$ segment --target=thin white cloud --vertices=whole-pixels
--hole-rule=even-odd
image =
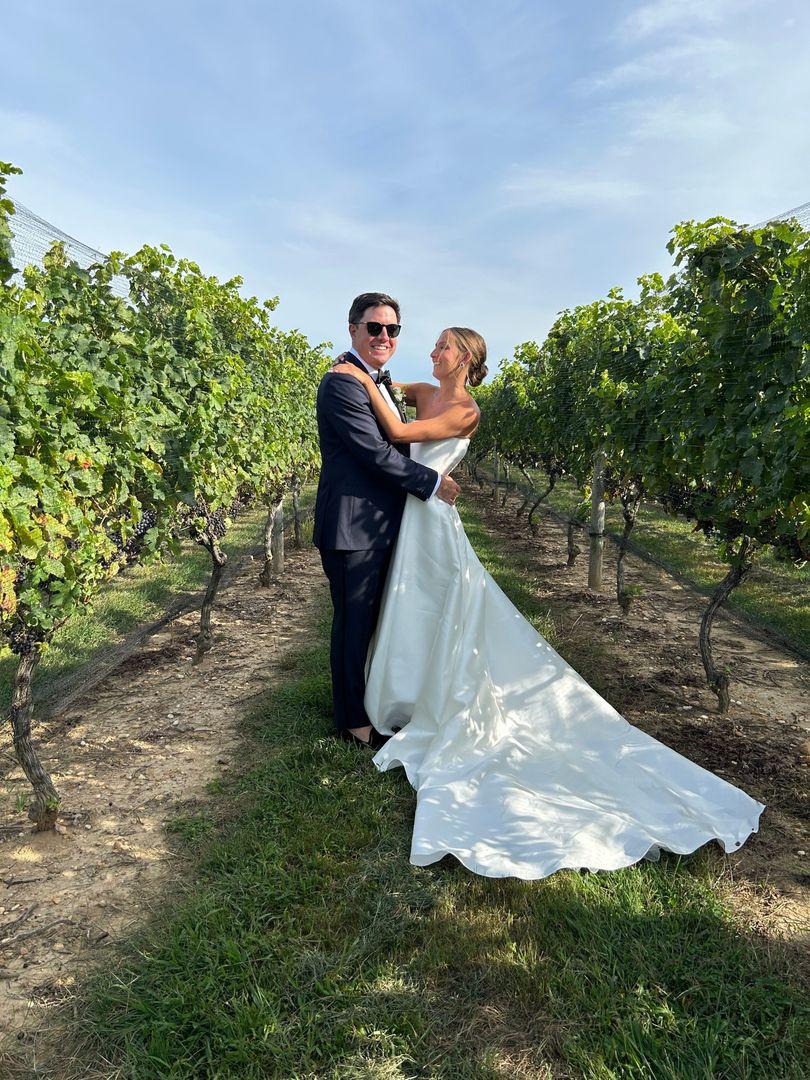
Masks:
[[[664,79],[669,79],[679,84],[694,82],[697,78],[715,81],[732,75],[738,68],[739,55],[736,47],[728,40],[716,37],[701,37],[658,48],[653,48],[617,65],[605,72],[594,75],[579,85],[586,94],[617,89],[646,82],[659,82]]]
[[[695,96],[674,98],[651,103],[644,101],[622,106],[630,123],[629,137],[635,142],[663,141],[670,144],[699,143],[715,144],[736,135],[739,129],[737,124],[730,120],[721,108],[710,101]]]
[[[288,227],[292,235],[303,241],[330,249],[372,250],[400,243],[407,239],[407,230],[402,222],[394,220],[385,221],[343,213],[327,206],[319,206],[308,203],[288,206],[286,212]]]
[[[726,18],[740,15],[741,9],[748,6],[745,0],[654,0],[639,7],[628,15],[619,25],[618,36],[623,39],[637,40],[663,33],[686,29],[692,32],[704,27],[721,25]]]
[[[65,159],[79,160],[82,156],[76,143],[69,135],[66,129],[49,118],[28,110],[0,109],[0,141],[4,148],[4,156],[13,153],[17,155],[12,163],[24,166],[26,157],[45,153]]]
[[[501,193],[507,203],[517,207],[556,208],[602,208],[606,206],[619,207],[632,204],[645,194],[645,188],[635,180],[625,177],[603,175],[581,171],[563,172],[541,167],[524,167],[514,169],[502,184]]]

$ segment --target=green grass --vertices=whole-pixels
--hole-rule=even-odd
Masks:
[[[422,870],[407,862],[414,795],[400,772],[378,775],[364,752],[329,739],[328,619],[312,630],[314,645],[288,670],[288,679],[249,718],[244,773],[216,782],[207,808],[173,826],[196,866],[196,878],[76,1003],[85,1043],[75,1076],[93,1076],[92,1061],[113,1060],[125,1078],[161,1078],[425,1078],[568,1077],[665,1080],[797,1078],[805,1074],[799,1049],[802,995],[787,982],[778,949],[744,932],[730,913],[717,882],[719,860],[710,853],[604,874],[559,873],[539,883],[477,878],[450,859]],[[470,520],[470,535],[520,605],[540,623],[545,617],[523,585],[520,571],[500,565],[480,526]]]
[[[800,567],[774,557],[771,548],[758,552],[753,570],[740,587],[734,591],[731,605],[758,623],[771,627],[805,651],[810,651],[810,566]],[[728,567],[719,557],[716,544],[695,531],[687,520],[669,515],[653,504],[644,503],[640,508],[631,538],[635,544],[661,560],[699,588],[712,589],[726,574]],[[565,514],[571,514],[581,501],[581,493],[571,481],[560,481],[547,501],[551,507]],[[606,529],[620,536],[624,526],[620,503],[607,503],[606,508]],[[545,481],[543,475],[538,473],[538,484]]]

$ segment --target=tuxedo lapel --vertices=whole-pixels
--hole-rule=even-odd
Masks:
[[[408,421],[402,410],[397,403],[389,393],[385,387],[378,387],[381,394],[392,410],[404,424]],[[352,364],[360,370],[370,374],[365,367],[355,355],[351,353],[347,353],[344,358],[343,362],[348,362]],[[405,457],[410,457],[410,444],[406,442],[394,444]],[[369,401],[369,410],[373,413],[373,408]]]
[[[362,371],[368,373],[367,370],[360,360],[351,353],[346,353],[342,362],[348,362]]]
[[[385,386],[378,386],[379,391],[383,397],[402,422],[406,423],[406,417],[391,394]],[[349,362],[365,373],[370,374],[362,363],[351,353],[347,353],[343,362]]]

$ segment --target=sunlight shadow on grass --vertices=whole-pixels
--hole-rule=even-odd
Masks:
[[[233,1076],[361,1076],[536,1077],[573,1069],[573,1075],[681,1077],[711,1075],[798,1076],[798,994],[783,982],[765,944],[738,931],[712,888],[716,861],[709,852],[685,863],[675,858],[610,874],[560,873],[540,883],[475,878],[451,859],[423,870],[407,862],[414,796],[402,774],[377,774],[365,753],[330,738],[328,656],[325,643],[302,654],[290,681],[254,710],[247,727],[257,746],[249,771],[229,779],[212,807],[216,828],[183,825],[198,859],[198,880],[90,993],[91,1044],[114,1047],[127,1075],[193,1077],[214,1068]]]

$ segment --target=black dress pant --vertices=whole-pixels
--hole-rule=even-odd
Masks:
[[[335,727],[339,729],[362,727],[371,723],[363,705],[367,653],[378,619],[385,582],[393,550],[392,546],[382,549],[347,551],[321,550],[323,568],[329,582],[334,613],[332,626],[330,662],[331,668]]]

